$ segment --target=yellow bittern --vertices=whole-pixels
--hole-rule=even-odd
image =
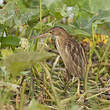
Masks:
[[[75,77],[82,78],[84,78],[86,73],[86,70],[87,62],[83,47],[75,40],[73,40],[69,34],[61,27],[53,27],[55,28],[51,28],[47,33],[41,34],[42,35],[38,36],[34,38],[39,38],[46,37],[50,34],[47,34],[49,33],[54,36],[55,36],[56,40],[56,46],[59,53],[63,61],[67,71],[69,75],[71,75]]]

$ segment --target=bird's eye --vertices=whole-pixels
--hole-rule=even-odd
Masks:
[[[52,32],[53,31],[49,31],[50,35]]]

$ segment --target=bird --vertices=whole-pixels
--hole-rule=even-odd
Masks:
[[[58,26],[54,27],[50,29],[45,33],[40,35],[40,36],[34,38],[48,37],[46,36],[51,35],[55,37],[55,41],[56,47],[62,59],[64,64],[67,71],[68,77],[73,76],[73,77],[84,78],[86,73],[87,61],[85,53],[83,47],[76,41],[78,40],[72,39],[72,38],[69,34],[64,28]]]

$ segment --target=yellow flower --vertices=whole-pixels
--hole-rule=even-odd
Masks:
[[[105,44],[106,44],[108,40],[108,36],[103,34],[95,34],[94,37],[97,44],[101,43],[101,42]]]
[[[95,42],[96,44],[100,44],[101,43],[106,44],[108,40],[108,36],[103,34],[95,34],[94,36]],[[90,47],[90,49],[93,45],[93,41],[88,38],[86,38],[82,41],[88,43]]]
[[[88,43],[90,47],[91,48],[93,44],[92,41],[88,38],[86,38],[82,41]]]

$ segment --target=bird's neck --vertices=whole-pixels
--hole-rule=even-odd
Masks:
[[[62,36],[58,35],[60,36],[55,36],[56,38],[56,44],[59,48],[59,46],[62,47],[69,38],[67,37],[69,36]]]
[[[62,41],[70,38],[71,37],[67,34],[60,34],[62,35],[58,35],[54,37],[58,40],[60,40],[61,43]]]

